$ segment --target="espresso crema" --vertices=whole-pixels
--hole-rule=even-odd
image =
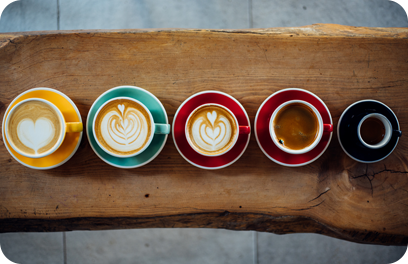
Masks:
[[[232,147],[237,133],[237,125],[233,116],[226,110],[221,107],[213,105],[208,105],[196,110],[189,119],[187,125],[188,137],[195,149],[201,153],[208,155],[217,155],[222,154]]]
[[[61,135],[61,129],[62,120],[60,120],[58,113],[49,105],[41,101],[32,100],[23,103],[15,108],[9,117],[8,130],[8,138],[15,147],[22,152],[31,155],[39,155],[52,149],[58,142]]]
[[[143,149],[148,142],[152,133],[150,116],[143,106],[134,101],[125,99],[117,99],[108,103],[101,109],[96,118],[95,123],[95,133],[98,141],[108,151],[117,155],[130,155],[138,152]]]
[[[279,143],[286,148],[297,150],[303,149],[313,144],[317,137],[319,129],[319,123],[317,117],[311,108],[303,104],[298,103],[294,103],[286,106],[278,112],[273,122],[276,136]]]

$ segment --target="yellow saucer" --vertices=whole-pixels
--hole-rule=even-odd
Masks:
[[[60,109],[67,123],[68,122],[82,122],[81,116],[78,109],[71,99],[59,91],[49,88],[35,88],[26,91],[19,95],[11,102],[6,111],[3,119],[2,130],[3,139],[6,147],[10,154],[21,164],[30,168],[42,170],[58,167],[68,161],[74,154],[79,147],[82,136],[82,132],[76,133],[67,133],[63,142],[59,148],[53,153],[46,157],[34,159],[35,158],[29,158],[22,155],[13,150],[5,137],[5,120],[11,108],[19,102],[29,98],[41,98],[50,101]]]

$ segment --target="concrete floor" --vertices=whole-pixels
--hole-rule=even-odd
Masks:
[[[278,235],[248,231],[232,231],[216,229],[136,229],[134,230],[84,231],[41,233],[14,233],[0,234],[1,249],[10,260],[19,263],[188,263],[252,263],[256,264],[277,263],[365,263],[376,264],[393,263],[404,255],[407,247],[363,245],[331,238],[316,234],[304,234]],[[386,0],[288,0],[284,1],[270,0],[129,0],[112,1],[106,0],[22,0],[10,4],[3,12],[0,22],[0,32],[30,31],[39,30],[153,28],[254,28],[300,26],[316,23],[332,23],[355,26],[386,27],[408,27],[407,13],[397,4]]]

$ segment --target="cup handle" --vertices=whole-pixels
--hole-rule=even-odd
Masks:
[[[250,132],[250,127],[248,126],[239,126],[239,134],[249,134]]]
[[[397,137],[401,137],[402,136],[402,132],[399,130],[393,130],[393,134],[397,136]]]
[[[155,129],[154,133],[157,134],[169,134],[170,132],[170,125],[168,124],[155,124]]]
[[[333,125],[331,124],[323,124],[323,131],[326,132],[333,132]]]
[[[83,130],[83,123],[81,122],[67,122],[66,125],[66,132],[82,132]]]

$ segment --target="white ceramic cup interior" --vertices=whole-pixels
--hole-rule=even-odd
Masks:
[[[361,143],[368,148],[373,149],[378,149],[384,147],[390,141],[392,134],[392,126],[390,122],[384,115],[377,113],[372,113],[363,117],[360,121],[358,125],[358,137]],[[365,142],[362,138],[361,133],[361,127],[364,121],[370,117],[375,118],[379,120],[383,123],[385,130],[385,134],[382,140],[378,143],[374,145],[369,144]]]
[[[194,109],[189,115],[186,122],[185,127],[185,132],[186,138],[189,144],[192,148],[194,150],[201,155],[205,156],[214,157],[222,155],[226,153],[233,148],[233,147],[236,143],[239,135],[239,125],[236,117],[232,112],[232,111],[222,105],[213,103],[206,103],[208,104],[203,104]],[[235,133],[234,137],[233,142],[227,150],[222,153],[212,155],[206,154],[198,150],[193,144],[188,132],[188,127],[189,121],[192,116],[196,112],[200,109],[207,106],[216,106],[222,108],[228,112],[234,118],[235,122],[235,128],[237,132]]]
[[[12,107],[7,116],[5,124],[5,131],[6,131],[5,135],[9,143],[13,150],[22,155],[29,158],[40,158],[45,157],[51,154],[57,150],[60,146],[65,138],[66,128],[65,120],[63,116],[61,111],[52,103],[44,99],[40,98],[30,98],[22,101],[18,103],[14,106]],[[49,150],[40,154],[30,154],[20,151],[13,143],[10,139],[9,136],[8,126],[10,121],[10,118],[15,109],[22,104],[31,101],[39,101],[45,103],[55,110],[58,116],[61,128],[60,134],[57,143]]]
[[[116,97],[107,101],[101,106],[98,109],[94,117],[94,119],[92,125],[92,132],[95,139],[100,148],[110,155],[121,158],[127,158],[132,157],[138,155],[144,151],[150,144],[154,136],[155,132],[155,125],[153,117],[150,111],[144,104],[137,100],[133,98],[127,97]],[[150,120],[151,128],[151,133],[147,143],[146,143],[144,147],[137,152],[132,154],[126,155],[119,155],[110,151],[103,146],[99,141],[96,135],[95,130],[95,125],[97,117],[103,107],[110,102],[115,100],[119,100],[120,99],[124,99],[128,100],[133,101],[140,105],[145,109],[148,114]]]
[[[318,145],[321,139],[323,134],[323,121],[321,116],[317,109],[311,104],[305,101],[301,100],[291,100],[282,104],[276,108],[271,117],[269,125],[270,137],[271,135],[272,140],[278,148],[287,153],[294,154],[302,154],[308,152]],[[280,110],[289,105],[291,104],[302,104],[306,106],[311,109],[317,118],[318,122],[318,128],[317,135],[315,139],[312,144],[302,149],[296,150],[288,148],[281,144],[275,133],[274,126],[273,124],[276,117]]]

